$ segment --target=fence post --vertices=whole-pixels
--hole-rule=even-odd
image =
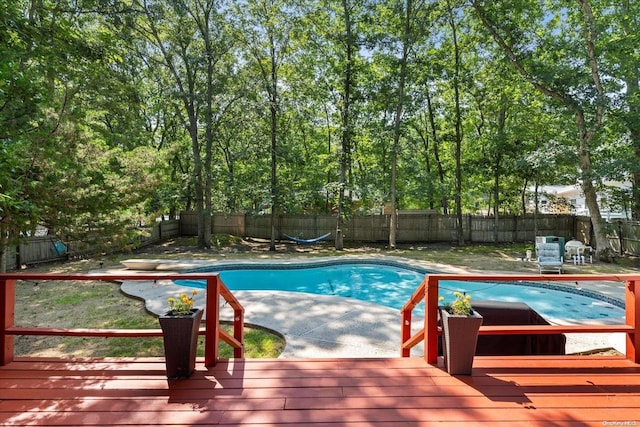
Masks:
[[[15,269],[20,269],[22,265],[21,248],[22,243],[19,243],[15,245],[15,256],[14,260],[15,264]]]
[[[626,315],[626,323],[629,325],[634,327],[634,331],[630,333],[627,333],[626,342],[626,358],[636,363],[640,363],[640,291],[638,284],[640,281],[636,280],[631,280],[626,283],[625,301]]]
[[[619,248],[619,254],[622,255],[623,255],[624,251],[623,244],[622,221],[620,220],[617,221],[618,225],[618,230]]]
[[[7,334],[7,329],[14,326],[15,318],[15,280],[0,278],[0,295],[2,299],[0,303],[0,366],[4,366],[14,360],[14,336]]]

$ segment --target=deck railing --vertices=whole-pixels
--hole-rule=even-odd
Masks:
[[[625,323],[618,325],[532,325],[482,326],[479,333],[485,335],[542,334],[575,333],[626,333],[626,358],[636,363],[640,363],[640,275],[467,275],[433,274],[426,276],[424,280],[401,310],[401,357],[409,357],[411,348],[424,341],[424,357],[427,363],[436,363],[438,354],[438,336],[441,332],[438,327],[438,290],[440,281],[519,282],[566,282],[571,283],[609,281],[621,282],[621,286],[625,286]],[[424,327],[412,336],[412,311],[421,301],[425,301]]]
[[[217,363],[219,356],[219,338],[234,347],[234,357],[242,358],[244,354],[243,336],[244,316],[244,309],[217,274],[177,274],[173,273],[161,274],[48,274],[14,273],[12,274],[0,274],[0,341],[0,365],[5,365],[14,359],[14,336],[19,335],[109,337],[162,337],[162,329],[80,329],[15,326],[15,296],[16,282],[21,280],[38,281],[95,281],[118,282],[124,281],[195,280],[206,280],[205,328],[200,328],[200,334],[205,336],[205,354],[204,361],[206,366],[212,366]],[[233,322],[233,336],[220,328],[220,300],[221,296],[234,311]]]

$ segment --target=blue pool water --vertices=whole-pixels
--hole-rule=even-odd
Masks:
[[[341,263],[317,266],[289,266],[284,267],[267,266],[235,267],[229,270],[209,269],[205,271],[219,271],[221,278],[230,290],[244,290],[261,291],[274,290],[339,296],[358,299],[398,309],[402,308],[423,280],[426,272],[420,272],[407,268],[381,264]],[[625,314],[624,310],[617,301],[589,297],[600,295],[577,289],[564,287],[567,291],[563,290],[561,285],[533,283],[527,284],[453,281],[447,281],[440,284],[440,295],[449,300],[453,299],[452,291],[470,292],[474,300],[492,300],[512,302],[523,302],[527,304],[547,319],[589,320],[623,321]],[[205,287],[204,282],[183,280],[178,284],[201,288]]]

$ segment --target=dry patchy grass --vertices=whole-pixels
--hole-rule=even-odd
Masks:
[[[155,329],[159,328],[157,318],[146,311],[142,301],[124,295],[120,290],[120,284],[97,281],[18,281],[16,285],[16,324],[22,326],[74,328]],[[67,357],[128,357],[163,356],[162,338],[109,338],[75,337],[19,336],[15,339],[15,352],[16,356]],[[277,357],[285,346],[281,337],[259,329],[246,327],[245,332],[245,353],[247,357]],[[26,269],[30,272],[59,273],[83,273],[101,268],[119,267],[119,261],[130,256],[130,253],[106,258],[73,261],[37,266]],[[231,357],[234,351],[224,343],[220,343],[220,357]],[[203,337],[200,338],[199,353],[203,355]]]

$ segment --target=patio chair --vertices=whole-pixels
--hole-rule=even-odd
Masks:
[[[560,275],[562,272],[564,260],[563,256],[560,251],[560,247],[559,243],[542,243],[537,246],[539,270],[540,272],[547,271],[558,272]]]
[[[593,263],[593,250],[591,246],[587,246],[582,242],[578,240],[573,239],[566,243],[565,248],[565,259],[569,260],[573,260],[573,263],[577,265],[584,265],[586,259],[589,259],[589,263]]]

